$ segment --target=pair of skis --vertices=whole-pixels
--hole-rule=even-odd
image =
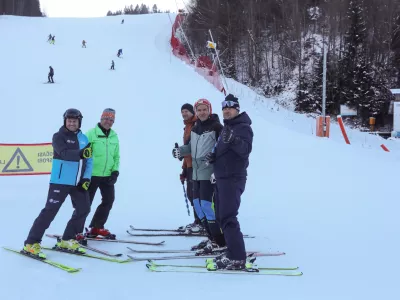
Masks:
[[[175,254],[182,254],[178,256],[165,256],[168,258],[172,258],[181,257],[185,258],[202,257],[207,257],[205,256],[213,257],[217,256],[223,253],[227,249],[223,248],[212,249],[214,250],[210,253],[202,252],[203,251],[183,250],[136,250],[128,246],[127,249],[135,253],[146,254],[162,254],[166,253]],[[269,256],[280,256],[285,255],[285,252],[279,252],[281,251],[273,252],[248,251],[246,255],[254,257]],[[159,257],[161,258],[155,257],[157,258],[146,258],[149,259],[159,259],[165,257]],[[141,260],[146,260],[145,258]]]
[[[184,231],[177,229],[160,229],[154,228],[156,229],[142,228],[137,228],[131,225],[129,226],[131,230],[127,230],[127,233],[132,236],[138,237],[143,236],[141,237],[163,236],[175,236],[196,237],[207,237],[207,233],[197,233],[188,231]],[[244,234],[243,237],[246,238],[255,238],[255,236],[248,235]],[[137,231],[154,232],[158,232],[156,233],[135,233]]]
[[[79,272],[82,268],[74,268],[54,261],[47,258],[43,259],[39,257],[28,253],[22,250],[17,250],[6,247],[2,247],[6,250],[28,257],[47,264],[62,270],[70,273],[74,273]],[[54,247],[42,247],[42,249],[47,250],[70,254],[83,257],[97,259],[109,262],[118,263],[126,263],[134,261],[130,258],[126,259],[120,259],[108,257],[101,256],[85,253],[79,253],[73,252],[66,250],[58,249]]]
[[[304,274],[302,272],[298,271],[298,267],[259,267],[254,264],[255,258],[253,258],[250,263],[246,264],[246,268],[242,270],[233,270],[217,269],[214,263],[208,260],[206,266],[186,264],[176,265],[178,264],[165,264],[157,263],[150,259],[146,265],[146,266],[150,271],[157,272],[164,272],[187,273],[203,273],[226,274],[235,274],[258,275],[267,275],[290,276],[301,276]]]

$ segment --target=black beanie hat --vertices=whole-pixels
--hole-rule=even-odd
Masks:
[[[225,99],[225,101],[231,101],[236,103],[236,104],[232,106],[227,106],[230,107],[237,109],[239,111],[240,111],[240,107],[239,103],[238,98],[231,94],[228,94]],[[228,107],[223,105],[222,109],[226,107]]]
[[[194,115],[194,110],[192,105],[188,103],[187,103],[183,105],[182,104],[181,111],[184,109],[188,110],[190,112]]]

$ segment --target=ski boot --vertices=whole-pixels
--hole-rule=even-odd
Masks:
[[[220,259],[215,261],[215,264],[217,269],[236,270],[244,270],[246,267],[246,260],[232,260],[225,256]]]
[[[198,244],[191,247],[191,249],[192,251],[197,250],[203,249],[207,244],[210,240],[208,239],[206,239],[202,241]]]
[[[191,226],[186,228],[186,231],[187,233],[202,234],[206,233],[206,230],[204,228],[201,224],[194,223],[192,224],[191,225]]]
[[[84,234],[80,233],[78,234],[77,234],[75,238],[78,242],[80,244],[84,246],[87,246],[88,243],[87,242],[86,236]]]
[[[99,236],[105,239],[115,240],[116,239],[116,235],[115,234],[111,234],[109,230],[105,229],[97,228],[92,227],[90,231],[89,232],[86,228],[87,234],[86,232],[86,237],[91,238],[95,238]]]
[[[198,249],[196,252],[196,254],[197,256],[215,254],[224,254],[226,251],[227,247],[221,247],[215,242],[210,240],[209,239],[207,243],[202,249]]]
[[[80,254],[85,254],[86,252],[86,250],[80,246],[79,242],[77,240],[73,239],[66,241],[68,240],[63,240],[59,239],[54,248],[54,249],[65,252],[70,252]]]
[[[178,227],[177,231],[182,232],[188,232],[192,226],[198,225],[196,223],[192,223],[185,226],[182,226]]]
[[[40,244],[39,243],[35,243],[33,244],[27,244],[24,246],[22,251],[24,254],[36,257],[40,259],[46,259],[46,254],[41,251],[42,249]]]
[[[250,262],[246,262],[246,260],[230,260],[229,258],[225,257],[223,259],[216,262],[208,262],[206,266],[207,270],[210,271],[224,270],[233,271],[256,272],[260,272],[257,266]]]

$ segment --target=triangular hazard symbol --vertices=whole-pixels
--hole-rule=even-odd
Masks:
[[[33,171],[32,167],[19,147],[18,147],[7,164],[5,166],[2,171],[3,172],[22,172]]]

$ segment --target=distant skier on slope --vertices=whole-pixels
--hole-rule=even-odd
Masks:
[[[110,70],[115,70],[114,67],[114,61],[112,60],[111,66]]]
[[[86,42],[84,39],[82,42],[82,48],[86,48]]]
[[[54,83],[53,77],[54,75],[54,70],[51,65],[50,67],[49,65],[50,70],[48,76],[48,83]]]
[[[123,56],[122,50],[123,49],[119,49],[117,55],[119,58],[122,54]]]

